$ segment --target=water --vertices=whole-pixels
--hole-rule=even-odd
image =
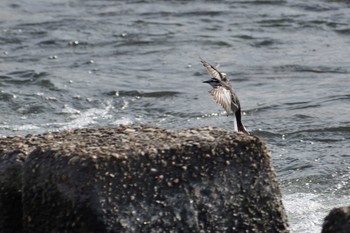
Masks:
[[[214,65],[220,64],[220,70],[229,74],[239,96],[245,114],[243,120],[248,129],[265,140],[273,154],[273,162],[281,183],[285,205],[288,212],[292,232],[320,232],[322,221],[332,207],[349,205],[350,175],[350,122],[349,118],[350,90],[349,78],[350,40],[350,5],[345,1],[300,0],[272,1],[95,1],[87,0],[19,1],[1,0],[0,8],[0,135],[32,134],[73,128],[147,123],[173,129],[189,127],[214,126],[230,129],[233,122],[212,99],[208,92],[210,86],[200,83],[209,78],[199,61],[200,56]]]

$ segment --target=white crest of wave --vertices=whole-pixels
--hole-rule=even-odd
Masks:
[[[284,194],[283,199],[283,203],[287,212],[287,214],[291,230],[291,232],[296,233],[317,233],[321,232],[323,221],[330,211],[332,209],[336,207],[347,206],[348,204],[348,196],[344,196],[340,195],[335,198],[334,194],[328,194],[298,193],[291,194]]]
[[[84,111],[78,110],[72,107],[65,105],[62,111],[62,113],[66,113],[70,115],[70,117],[69,115],[70,120],[66,122],[62,128],[63,129],[67,129],[82,128],[86,127],[90,125],[93,125],[98,123],[98,121],[111,119],[113,117],[110,113],[112,106],[113,105],[109,104],[104,108],[94,108],[88,109]]]

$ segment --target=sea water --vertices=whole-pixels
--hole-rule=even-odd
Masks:
[[[234,1],[99,1],[85,0],[21,1],[1,0],[0,7],[0,136],[33,134],[75,128],[113,126],[124,124],[151,124],[171,129],[210,126],[231,130],[233,122],[213,100],[208,92],[211,87],[201,82],[210,78],[200,63],[200,58],[207,60],[221,71],[227,73],[240,99],[243,112],[243,122],[253,135],[257,135],[267,142],[273,157],[273,164],[279,179],[292,232],[320,232],[323,219],[333,207],[349,205],[350,175],[350,81],[350,4],[346,1],[304,0]]]

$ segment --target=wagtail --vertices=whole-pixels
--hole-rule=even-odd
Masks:
[[[249,133],[244,126],[241,120],[241,108],[240,103],[238,97],[234,91],[227,77],[226,73],[219,72],[217,69],[205,61],[201,60],[202,64],[207,70],[209,74],[212,78],[209,80],[202,82],[210,84],[214,88],[208,92],[212,95],[216,103],[220,104],[228,114],[234,114],[234,132],[243,132],[249,135]]]

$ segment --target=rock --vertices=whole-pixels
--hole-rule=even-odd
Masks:
[[[6,154],[0,151],[0,232],[13,233],[22,232],[22,204],[21,200],[22,178],[22,170],[24,157],[24,153],[19,150],[15,150],[10,153]]]
[[[159,128],[132,125],[115,128],[83,129],[33,136],[0,139],[1,159],[17,158],[18,154],[13,155],[14,151],[20,151],[25,161],[15,166],[24,166],[12,172],[23,179],[19,190],[22,202],[16,211],[23,213],[23,221],[21,226],[26,233],[39,232],[102,232],[110,233],[119,232],[288,232],[288,224],[277,181],[266,146],[259,138],[239,133],[233,134],[221,129],[213,128],[189,129],[176,132]],[[4,189],[9,189],[8,181]]]
[[[331,210],[327,217],[325,219],[323,224],[322,233],[349,233],[350,231],[350,206],[347,207],[335,208]]]

